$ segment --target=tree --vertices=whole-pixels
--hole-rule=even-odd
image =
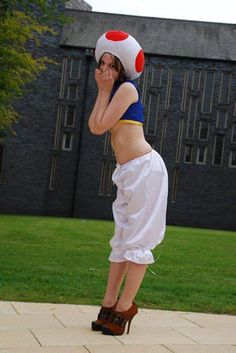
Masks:
[[[46,69],[47,64],[56,63],[48,57],[34,57],[27,46],[30,40],[36,46],[40,46],[42,36],[46,33],[53,35],[57,34],[49,25],[56,21],[62,24],[67,21],[61,10],[66,0],[55,1],[41,0],[27,1],[29,0],[0,0],[0,136],[5,135],[7,130],[12,130],[12,124],[17,121],[19,115],[13,107],[13,101],[23,95],[24,85],[33,81],[42,71]]]

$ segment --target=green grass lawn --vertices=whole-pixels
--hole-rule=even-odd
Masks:
[[[100,304],[105,288],[108,268],[109,240],[113,232],[113,222],[64,218],[0,215],[0,300],[40,302],[91,304]],[[153,251],[157,262],[150,266],[136,299],[137,304],[141,307],[177,310],[236,314],[236,232],[209,230],[169,226],[163,243]]]

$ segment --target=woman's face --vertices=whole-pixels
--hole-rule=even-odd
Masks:
[[[119,75],[119,70],[118,72],[116,66],[114,62],[114,58],[112,54],[108,53],[104,53],[101,58],[99,68],[102,72],[108,69],[110,69],[112,73],[113,77],[115,81],[118,79]]]

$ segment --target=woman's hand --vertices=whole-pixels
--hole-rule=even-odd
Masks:
[[[98,90],[102,91],[111,92],[114,85],[115,79],[114,81],[113,73],[111,69],[108,68],[104,70],[96,69],[95,72],[95,80],[97,84],[98,88]]]

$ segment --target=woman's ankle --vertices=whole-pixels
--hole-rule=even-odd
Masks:
[[[115,306],[117,302],[117,298],[104,298],[102,306],[107,307],[111,307]]]
[[[132,305],[132,301],[128,300],[121,300],[123,299],[119,300],[116,306],[115,310],[118,312],[124,312],[130,309]]]

